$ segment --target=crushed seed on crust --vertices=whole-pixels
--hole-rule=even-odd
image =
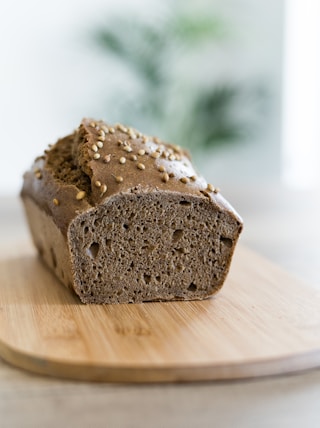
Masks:
[[[189,181],[190,181],[188,177],[182,177],[181,176],[180,181],[185,184],[189,183]]]
[[[123,125],[118,123],[117,125],[116,123],[116,128],[124,133],[128,132],[127,131],[127,128]]]
[[[78,200],[81,200],[85,198],[86,194],[86,192],[84,191],[79,191],[76,196],[77,201]]]
[[[102,184],[100,189],[101,191],[101,197],[105,192],[106,194],[107,189],[107,185],[106,184]]]
[[[165,172],[162,176],[161,178],[163,182],[168,182],[169,180],[169,174]]]
[[[141,170],[145,170],[145,165],[142,163],[138,163],[137,166],[137,168]]]
[[[151,157],[155,159],[157,159],[162,155],[158,152],[156,151],[151,153]]]
[[[179,146],[174,144],[172,146],[175,153],[181,154],[182,150],[183,149]]]

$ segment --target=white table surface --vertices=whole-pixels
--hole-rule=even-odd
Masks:
[[[267,427],[296,428],[320,427],[320,370],[313,370],[293,375],[234,382],[205,382],[201,383],[137,385],[121,384],[97,384],[62,380],[39,376],[11,367],[0,359],[0,427],[91,427],[156,427],[215,427],[219,428],[230,427],[260,428]],[[246,225],[241,241],[316,287],[320,287],[320,195],[320,191],[289,191],[277,185],[226,186],[223,192],[243,216]],[[23,251],[23,245],[30,241],[19,199],[6,197],[0,199],[1,211],[0,215],[1,259],[9,258]]]

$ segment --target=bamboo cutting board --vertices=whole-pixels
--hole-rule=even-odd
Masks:
[[[320,366],[320,294],[296,280],[282,270],[246,248],[238,247],[229,276],[221,292],[214,298],[198,302],[147,303],[133,305],[85,306],[56,280],[33,253],[0,262],[0,355],[9,363],[35,372],[54,376],[86,380],[127,382],[180,381],[231,379],[279,374]]]

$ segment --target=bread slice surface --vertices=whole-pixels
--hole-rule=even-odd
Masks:
[[[200,197],[171,192],[152,192],[123,194],[113,197],[106,205],[97,207],[79,216],[73,221],[69,231],[68,240],[71,244],[70,248],[75,288],[82,301],[86,303],[113,303],[136,302],[159,300],[185,300],[206,298],[220,289],[227,273],[239,232],[239,222]]]

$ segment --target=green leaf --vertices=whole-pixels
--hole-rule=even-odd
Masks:
[[[95,33],[95,38],[98,44],[104,49],[108,50],[114,54],[118,55],[120,57],[125,57],[126,53],[126,49],[121,39],[118,34],[106,29],[103,29]]]
[[[178,37],[186,44],[197,44],[200,42],[207,41],[213,38],[220,38],[226,34],[226,27],[222,21],[222,20],[217,17],[208,15],[208,16],[196,14],[190,15],[181,14],[176,16],[172,23],[171,31]]]

